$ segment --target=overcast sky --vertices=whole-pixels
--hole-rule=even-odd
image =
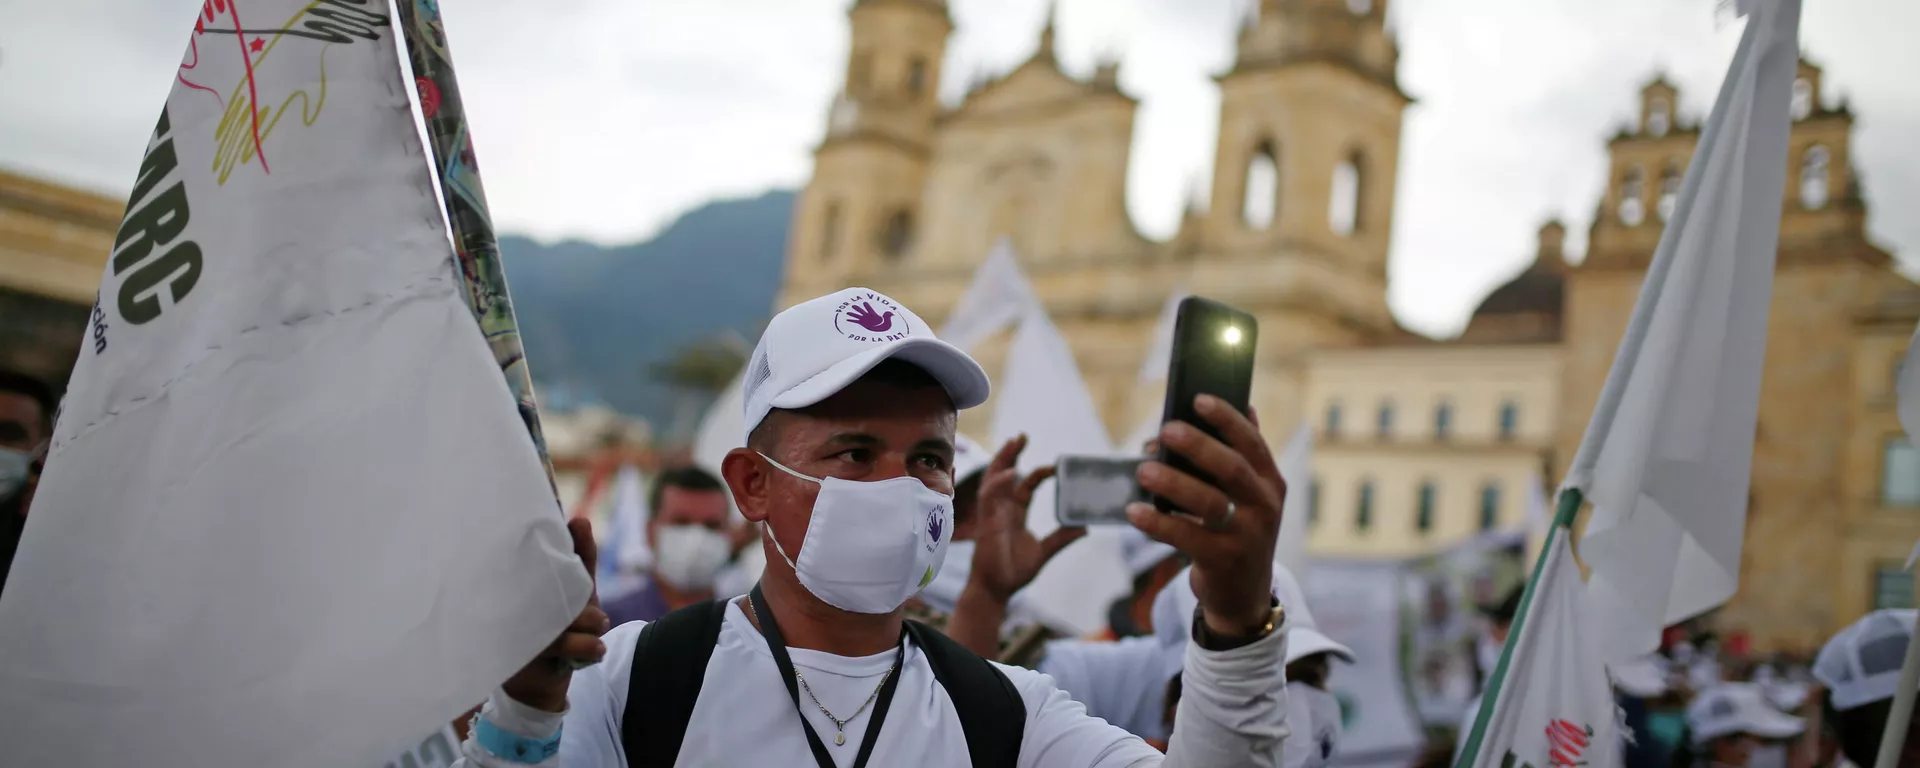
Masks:
[[[843,66],[848,39],[842,0],[446,0],[443,5],[495,217],[507,232],[618,243],[647,237],[680,213],[712,199],[804,184]],[[1482,295],[1531,260],[1536,225],[1550,214],[1568,222],[1577,253],[1597,202],[1604,166],[1604,138],[1635,112],[1638,86],[1661,70],[1682,88],[1682,111],[1700,116],[1710,104],[1741,29],[1711,0],[1393,0],[1404,88],[1418,99],[1405,121],[1392,257],[1392,305],[1405,324],[1433,334],[1455,333]],[[128,189],[201,0],[0,0],[0,166],[119,195]],[[1172,234],[1186,189],[1210,177],[1219,98],[1209,78],[1230,62],[1235,19],[1248,0],[1061,0],[1059,46],[1066,69],[1084,75],[1103,51],[1122,58],[1122,86],[1142,101],[1127,196],[1141,230],[1159,238]],[[1806,0],[1802,45],[1826,71],[1829,97],[1846,94],[1857,117],[1855,160],[1863,174],[1875,240],[1907,260],[1920,251],[1920,205],[1920,50],[1920,3],[1909,0]],[[943,94],[954,101],[971,74],[1004,72],[1031,54],[1047,0],[951,0],[959,29],[950,43]]]

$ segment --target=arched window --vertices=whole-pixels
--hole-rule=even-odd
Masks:
[[[1518,404],[1511,400],[1506,400],[1501,405],[1499,411],[1498,434],[1502,440],[1511,440],[1517,431],[1518,421]]]
[[[1813,145],[1804,152],[1800,170],[1799,195],[1803,207],[1810,210],[1822,208],[1829,199],[1829,152],[1823,145]]]
[[[1669,130],[1671,126],[1671,106],[1665,98],[1656,97],[1650,99],[1645,124],[1645,131],[1655,137],[1664,136]]]
[[[1371,527],[1373,514],[1374,488],[1373,482],[1369,479],[1362,481],[1358,489],[1357,501],[1355,515],[1355,529],[1359,532],[1367,532]]]
[[[907,80],[907,89],[910,95],[918,97],[923,93],[925,86],[927,63],[925,59],[916,57],[910,61]]]
[[[907,210],[901,209],[889,216],[881,233],[881,251],[886,257],[897,260],[905,254],[911,242],[913,225],[912,216]]]
[[[1500,488],[1497,482],[1489,481],[1483,485],[1480,493],[1479,528],[1482,532],[1494,530],[1498,526],[1500,503]]]
[[[1629,169],[1623,177],[1620,185],[1618,214],[1621,221],[1629,226],[1636,226],[1644,221],[1644,172],[1637,166]]]
[[[1434,413],[1434,432],[1436,440],[1444,441],[1450,438],[1452,417],[1451,404],[1444,401],[1436,405]]]
[[[1383,440],[1390,436],[1393,425],[1393,406],[1391,402],[1383,400],[1378,406],[1376,422],[1377,436]]]
[[[1242,212],[1243,222],[1251,229],[1264,230],[1271,226],[1277,217],[1279,198],[1279,169],[1277,153],[1272,142],[1263,142],[1256,147],[1247,167]]]
[[[1341,428],[1341,407],[1338,402],[1328,404],[1326,409],[1324,431],[1325,435],[1330,438],[1338,436]]]
[[[1430,480],[1422,483],[1418,490],[1416,524],[1417,531],[1424,534],[1430,533],[1434,526],[1435,511],[1437,491],[1435,484]]]
[[[818,258],[823,262],[831,260],[838,246],[839,231],[841,227],[842,210],[839,202],[835,201],[828,204],[823,218],[820,240]]]
[[[1677,197],[1681,181],[1680,171],[1674,164],[1669,163],[1662,172],[1659,189],[1659,195],[1656,207],[1657,213],[1661,221],[1665,222],[1671,217],[1677,205]]]
[[[1798,78],[1793,82],[1790,109],[1792,119],[1796,121],[1806,119],[1813,111],[1813,91],[1811,82],[1805,78]]]
[[[1361,210],[1362,168],[1359,155],[1355,152],[1334,169],[1330,188],[1328,219],[1330,228],[1336,235],[1349,236],[1359,230]]]

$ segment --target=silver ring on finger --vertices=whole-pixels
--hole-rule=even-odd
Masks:
[[[1237,512],[1237,506],[1233,501],[1229,500],[1223,515],[1212,527],[1216,530],[1221,530],[1227,528]]]

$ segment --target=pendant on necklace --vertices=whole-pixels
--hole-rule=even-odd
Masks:
[[[843,746],[845,743],[845,739],[844,732],[840,732],[836,734],[836,741],[835,739],[836,746]]]

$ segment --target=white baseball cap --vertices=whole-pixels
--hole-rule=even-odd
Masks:
[[[1833,706],[1837,711],[1847,711],[1863,705],[1892,698],[1898,689],[1900,673],[1916,617],[1915,609],[1874,611],[1842,630],[1823,646],[1813,662],[1812,674],[1827,690]]]
[[[1606,664],[1615,686],[1628,695],[1639,698],[1650,698],[1662,695],[1669,690],[1670,664],[1664,656],[1654,653],[1625,661]]]
[[[1285,664],[1319,653],[1327,653],[1347,663],[1354,663],[1354,655],[1348,647],[1333,640],[1319,630],[1301,588],[1288,568],[1277,563],[1273,567],[1273,593],[1286,611],[1287,644]],[[1190,580],[1191,566],[1179,573],[1156,600],[1154,608],[1154,632],[1166,646],[1183,646],[1188,641],[1194,614],[1198,606],[1198,599],[1192,590]]]
[[[850,288],[790,307],[772,319],[751,356],[743,384],[744,432],[749,436],[772,409],[800,409],[828,399],[884,361],[896,358],[922,368],[947,391],[957,410],[984,404],[991,390],[986,372],[965,352],[937,339],[930,326],[906,307],[877,292],[863,288]]]
[[[1698,694],[1687,710],[1688,724],[1696,744],[1703,744],[1721,737],[1744,733],[1768,739],[1783,739],[1801,734],[1806,724],[1803,719],[1780,712],[1769,704],[1758,686],[1748,683],[1723,683],[1707,689]]]
[[[1148,572],[1169,558],[1173,557],[1179,553],[1174,547],[1150,538],[1144,533],[1135,528],[1127,527],[1120,531],[1122,556],[1130,576],[1136,578]]]

